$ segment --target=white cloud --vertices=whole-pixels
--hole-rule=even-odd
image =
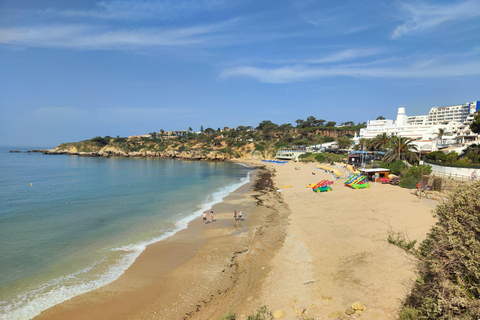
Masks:
[[[430,5],[422,3],[411,4],[407,3],[401,3],[402,13],[408,17],[404,23],[396,27],[391,37],[395,39],[407,34],[414,32],[419,32],[432,29],[444,23],[457,21],[464,22],[476,17],[480,17],[480,1],[476,0],[469,0],[464,2],[451,4],[442,5],[438,4]]]
[[[221,25],[201,26],[173,29],[160,29],[156,28],[142,29],[118,29],[114,30],[103,28],[96,28],[92,26],[78,25],[58,25],[54,26],[24,27],[0,28],[0,43],[23,46],[65,48],[72,48],[90,50],[123,50],[132,48],[178,46],[187,46],[202,43],[206,41],[206,36],[211,35],[221,30]]]
[[[266,59],[256,60],[258,61],[271,64],[331,64],[346,61],[350,61],[355,60],[359,58],[374,56],[380,54],[386,50],[379,47],[377,48],[366,48],[348,49],[331,53],[331,54],[319,57],[313,57],[313,54],[310,58],[296,59]]]
[[[480,74],[480,60],[449,63],[442,61],[428,61],[426,60],[403,66],[379,67],[370,68],[366,67],[347,65],[327,68],[309,67],[303,65],[291,66],[287,66],[279,68],[262,68],[246,66],[241,66],[224,70],[219,76],[223,79],[234,77],[245,77],[252,78],[264,83],[292,83],[310,81],[322,78],[331,77],[381,78],[424,78],[447,77],[478,75]]]
[[[331,63],[352,60],[359,58],[371,56],[376,55],[382,52],[382,50],[378,48],[372,48],[370,49],[347,49],[342,51],[336,52],[330,55],[321,58],[315,59],[311,59],[304,62],[312,64]]]
[[[236,2],[237,1],[213,0],[159,0],[161,1],[147,0],[138,1],[130,0],[115,0],[113,1],[102,1],[95,3],[95,8],[87,10],[57,10],[51,9],[39,11],[39,13],[53,14],[73,18],[89,18],[115,20],[169,20],[209,10],[217,9],[221,9]]]

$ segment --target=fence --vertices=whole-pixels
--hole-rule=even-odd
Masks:
[[[434,172],[429,175],[424,175],[419,182],[419,187],[421,191],[426,190],[444,192],[450,192],[456,189],[459,185],[464,184],[468,184],[477,180],[466,176],[451,174],[445,174]]]
[[[467,181],[474,181],[477,179],[477,175],[476,168],[469,168],[450,166],[437,164],[429,162],[424,163],[432,167],[432,175],[436,175],[440,177],[446,177],[466,182]]]
[[[465,175],[449,173],[436,172],[432,172],[431,175],[433,177],[438,177],[449,178],[457,180],[464,182],[469,182],[478,180],[475,178],[472,179],[471,175]]]

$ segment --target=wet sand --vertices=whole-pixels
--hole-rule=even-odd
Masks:
[[[79,296],[45,311],[37,319],[217,319],[232,309],[242,319],[259,307],[266,304],[272,311],[283,310],[286,319],[295,319],[301,314],[320,319],[352,319],[345,312],[357,299],[366,306],[365,311],[352,317],[364,319],[393,319],[414,276],[414,261],[400,249],[387,243],[388,231],[406,232],[410,239],[422,240],[435,221],[430,211],[438,204],[434,201],[416,198],[407,190],[394,186],[377,184],[369,189],[354,190],[344,186],[341,179],[334,183],[332,192],[314,193],[304,185],[326,179],[331,179],[330,175],[314,168],[313,164],[291,164],[284,165],[267,165],[268,170],[258,170],[251,183],[234,192],[213,208],[216,222],[203,226],[201,217],[189,224],[188,228],[165,240],[148,247],[131,267],[116,281],[95,291]],[[234,223],[232,213],[234,209],[244,211],[244,221]],[[255,166],[264,164],[254,160]]]
[[[269,171],[257,170],[252,176],[252,182],[241,187],[212,208],[214,212],[214,222],[203,225],[201,217],[191,222],[188,227],[169,238],[149,246],[119,279],[99,289],[76,297],[45,311],[34,319],[183,319],[187,318],[206,319],[214,319],[229,311],[232,306],[243,306],[243,296],[260,290],[261,279],[267,271],[264,267],[274,255],[270,253],[264,254],[267,249],[275,251],[281,246],[284,235],[282,231],[286,223],[286,213],[279,215],[270,208],[280,198],[273,193]],[[234,210],[242,210],[244,214],[242,221],[234,221],[232,214]]]

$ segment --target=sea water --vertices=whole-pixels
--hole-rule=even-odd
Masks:
[[[45,309],[85,292],[93,290],[117,279],[134,261],[149,244],[163,239],[186,227],[188,223],[248,180],[250,169],[233,163],[219,163],[162,159],[97,158],[61,155],[45,155],[38,153],[9,153],[7,148],[0,148],[0,319],[31,319]]]

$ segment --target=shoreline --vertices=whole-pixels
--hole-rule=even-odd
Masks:
[[[247,250],[250,239],[255,238],[255,228],[259,222],[257,202],[253,197],[251,189],[256,186],[260,176],[270,173],[258,167],[251,172],[251,181],[243,185],[212,207],[216,217],[212,227],[208,224],[203,229],[201,219],[195,219],[189,223],[187,228],[179,231],[171,237],[149,245],[119,279],[99,289],[80,295],[46,310],[33,319],[109,319],[140,318],[148,314],[150,318],[161,319],[180,319],[204,312],[203,305],[212,303],[215,293],[222,292],[222,296],[231,289],[237,266],[236,262]],[[191,281],[200,278],[205,280],[196,284],[190,282],[183,290],[179,290],[182,286],[171,281],[177,273],[193,273]],[[231,214],[234,208],[245,212],[244,219],[233,228]],[[170,308],[163,308],[163,317],[158,317],[158,301],[162,301],[163,306],[170,305]],[[219,279],[208,276],[213,268],[224,275]],[[212,264],[198,270],[198,263],[205,263],[205,257]],[[262,197],[263,190],[256,190],[256,196]],[[218,310],[219,317],[229,310]],[[190,291],[190,297],[185,299],[185,291]],[[207,284],[210,289],[200,289]],[[204,299],[196,299],[203,295]],[[192,261],[203,260],[199,262]]]
[[[396,319],[400,304],[415,277],[415,262],[398,247],[388,244],[387,237],[390,232],[403,232],[412,240],[422,241],[436,220],[430,213],[439,202],[414,197],[408,190],[389,185],[373,184],[370,189],[353,190],[344,186],[341,179],[332,184],[333,192],[314,193],[304,185],[332,177],[310,164],[289,163],[281,166],[251,160],[239,161],[244,165],[264,167],[255,171],[255,179],[232,193],[214,208],[217,227],[201,229],[201,219],[190,222],[189,227],[169,238],[149,246],[123,276],[112,284],[49,309],[34,319],[170,319],[218,319],[232,310],[240,320],[264,305],[285,315],[286,319],[306,317],[325,319],[350,319],[349,311],[354,302],[360,301],[364,309],[356,311],[362,319]],[[233,225],[231,213],[234,208],[247,208],[243,226]]]
[[[128,269],[144,250],[146,246],[163,240],[188,227],[189,223],[196,220],[204,209],[209,209],[241,186],[251,183],[251,175],[254,168],[247,169],[240,166],[229,164],[210,165],[198,163],[194,166],[221,167],[225,170],[240,173],[233,176],[231,180],[227,179],[219,188],[211,188],[200,190],[198,198],[200,202],[195,202],[195,206],[183,206],[186,210],[181,211],[178,219],[171,219],[172,223],[163,224],[161,219],[152,220],[159,228],[151,228],[147,230],[160,230],[156,233],[151,233],[143,237],[132,237],[132,241],[127,240],[121,243],[122,239],[118,242],[111,242],[102,257],[107,256],[104,260],[98,259],[90,261],[81,259],[86,262],[80,268],[74,269],[57,268],[58,272],[43,282],[46,277],[23,282],[29,285],[28,290],[20,291],[23,287],[19,285],[13,289],[19,288],[19,293],[15,292],[3,300],[11,302],[5,310],[5,316],[13,318],[30,319],[38,315],[43,311],[83,294],[96,290],[116,280]],[[94,245],[83,251],[88,253],[87,258],[100,256],[100,252],[95,250],[101,246]],[[132,206],[131,215],[140,214],[143,207]],[[139,202],[148,204],[152,198],[148,196],[143,198]],[[130,228],[130,234],[137,234],[137,229]],[[163,160],[152,160],[148,162],[165,161],[173,164],[173,161]],[[121,199],[121,209],[128,207],[123,207],[123,199]],[[140,227],[149,226],[147,222]],[[78,259],[78,255],[71,255],[73,257]],[[102,163],[109,160],[98,160]],[[74,280],[67,279],[71,275]],[[47,162],[53,159],[43,159]],[[172,210],[173,215],[178,213]],[[128,159],[121,162],[129,162]],[[30,264],[33,270],[34,265]],[[187,203],[191,202],[187,198]]]

